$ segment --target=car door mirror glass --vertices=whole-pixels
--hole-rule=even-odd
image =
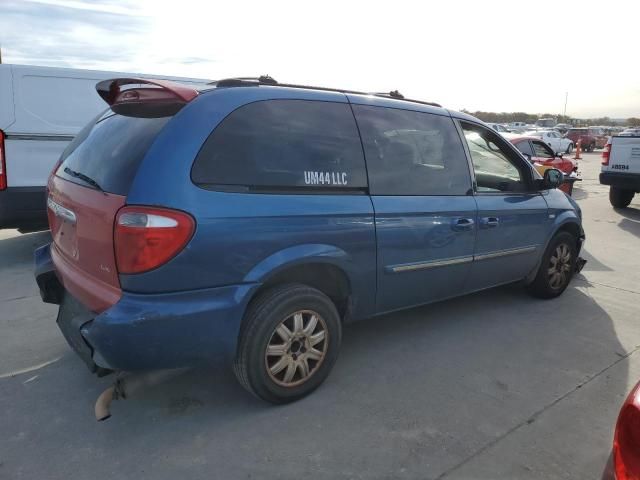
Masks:
[[[564,179],[563,173],[557,169],[552,168],[548,169],[544,172],[543,181],[543,185],[544,189],[556,188],[561,185]]]

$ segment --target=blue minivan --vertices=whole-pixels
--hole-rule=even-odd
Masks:
[[[274,403],[291,402],[311,392],[325,380],[337,359],[343,324],[520,280],[537,296],[548,299],[560,295],[583,262],[578,256],[584,239],[580,209],[572,199],[555,188],[563,180],[560,171],[548,170],[542,178],[509,142],[472,116],[447,110],[436,104],[405,99],[397,92],[378,94],[281,84],[269,77],[221,80],[202,90],[163,81],[124,78],[100,82],[95,88],[110,107],[89,123],[63,153],[48,181],[48,214],[53,242],[35,252],[36,276],[44,302],[60,304],[57,322],[68,342],[94,373],[171,368],[222,361],[232,365],[241,384],[254,395]]]

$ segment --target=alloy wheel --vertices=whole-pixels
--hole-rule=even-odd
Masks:
[[[265,351],[265,365],[270,378],[279,385],[286,387],[293,387],[301,384],[308,380],[318,369],[325,358],[328,346],[328,329],[324,319],[316,312],[309,310],[300,310],[290,315],[280,322],[272,334]]]
[[[569,280],[572,262],[571,261],[571,249],[566,243],[560,243],[556,248],[551,256],[548,271],[549,284],[552,289],[561,289]]]

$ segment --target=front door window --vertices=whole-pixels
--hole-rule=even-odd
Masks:
[[[519,157],[513,153],[500,137],[495,133],[476,125],[463,123],[462,126],[471,156],[474,168],[478,192],[521,192],[527,190],[527,179],[525,175],[526,171]]]

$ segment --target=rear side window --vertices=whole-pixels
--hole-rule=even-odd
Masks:
[[[552,159],[556,157],[553,152],[545,143],[537,141],[532,141],[535,152],[535,157]]]
[[[528,155],[529,157],[533,156],[534,153],[528,140],[524,140],[522,141],[515,144],[515,145],[518,150],[525,155]]]
[[[227,116],[216,128],[204,144],[194,163],[192,170],[192,181],[199,185],[212,188],[221,187],[245,190],[339,190],[344,191],[367,188],[365,164],[360,139],[353,115],[348,104],[329,102],[297,100],[269,100],[252,103],[239,108]]]
[[[119,195],[127,195],[133,179],[142,159],[158,134],[171,117],[149,118],[142,118],[119,115],[108,110],[92,121],[79,133],[62,154],[62,162],[56,173],[60,177],[79,184]]]
[[[368,168],[371,193],[375,195],[465,195],[471,187],[469,167],[460,138],[451,118],[432,114],[383,107],[354,105],[354,110],[364,145]]]

